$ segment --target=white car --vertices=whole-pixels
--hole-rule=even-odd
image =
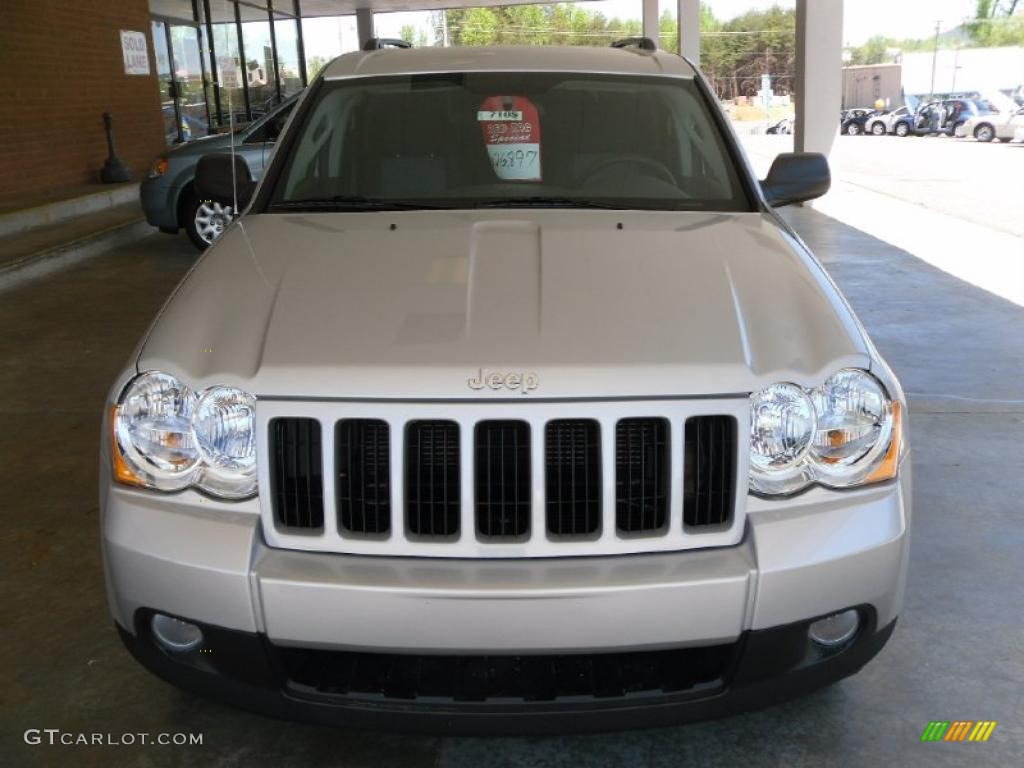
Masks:
[[[902,388],[822,266],[773,208],[824,195],[830,174],[821,154],[780,154],[766,180],[757,182],[707,84],[688,62],[640,38],[615,48],[432,48],[354,53],[333,60],[302,96],[256,189],[231,155],[206,155],[197,165],[196,188],[212,200],[237,196],[243,213],[202,256],[167,302],[110,391],[102,446],[101,515],[110,610],[125,644],[145,667],[186,689],[269,714],[320,722],[448,732],[556,732],[658,725],[734,713],[807,692],[856,672],[887,643],[902,607],[911,520],[909,448]]]
[[[880,136],[895,133],[902,136],[908,133],[913,124],[914,114],[906,105],[893,110],[870,118],[866,126],[866,131],[876,136]],[[898,129],[903,130],[901,134]]]
[[[968,137],[972,136],[980,142],[990,142],[996,139],[1003,142],[1009,142],[1019,137],[1019,133],[1024,127],[1024,107],[1012,112],[1001,112],[976,116],[969,118],[958,131],[959,136]]]

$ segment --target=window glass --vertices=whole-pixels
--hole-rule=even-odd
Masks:
[[[339,16],[302,18],[302,28],[308,81],[312,82],[321,69],[334,58],[345,53],[358,50],[359,46],[355,15]]]
[[[243,86],[244,78],[238,47],[237,30],[234,21],[221,21],[212,23],[214,52],[216,53],[218,80],[220,87],[221,122],[226,125],[231,118],[236,123],[246,121]]]
[[[280,83],[282,96],[286,97],[299,91],[303,88],[298,58],[298,28],[296,19],[288,16],[276,15],[274,25],[275,38],[277,49]]]
[[[433,207],[471,207],[475,205],[585,205],[673,210],[750,210],[734,166],[705,102],[692,79],[564,73],[459,73],[380,78],[326,83],[298,133],[272,196],[275,204],[330,203],[362,205],[395,202]]]
[[[242,20],[242,47],[245,59],[243,67],[245,80],[248,86],[250,104],[253,120],[265,114],[278,103],[276,81],[269,18],[266,11],[243,5],[238,5]]]
[[[182,138],[188,140],[208,135],[208,117],[200,55],[198,31],[196,27],[191,25],[170,25],[170,34],[175,72],[174,77],[177,92]]]

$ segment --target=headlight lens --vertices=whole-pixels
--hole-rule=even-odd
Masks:
[[[882,384],[866,370],[842,369],[809,393],[794,384],[774,384],[751,396],[751,490],[768,495],[792,493],[816,482],[833,488],[842,488],[890,479],[895,476],[900,447],[899,404],[891,401]]]
[[[255,413],[255,397],[236,388],[217,386],[204,391],[198,401],[193,419],[193,427],[198,449],[205,463],[203,486],[212,492],[231,497],[248,495],[255,489],[256,479],[255,473],[256,465],[254,419]]]
[[[126,389],[114,411],[114,476],[119,482],[166,491],[175,491],[191,486],[223,498],[238,499],[254,495],[257,486],[254,419],[255,397],[234,387],[214,386],[196,395],[173,376],[158,372],[147,372],[136,378]]]
[[[172,376],[157,372],[150,372],[137,377],[124,393],[115,422],[117,443],[126,462],[145,484],[163,490],[176,490],[191,484],[200,458],[193,437],[191,422],[196,398],[189,388]]]

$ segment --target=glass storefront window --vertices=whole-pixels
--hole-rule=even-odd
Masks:
[[[220,90],[221,122],[227,125],[232,116],[235,123],[246,121],[245,99],[243,88],[243,73],[239,53],[236,26],[234,20],[212,23],[213,40]]]
[[[267,12],[247,5],[238,5],[242,21],[242,48],[244,55],[243,72],[249,91],[249,100],[252,119],[257,119],[278,103],[278,96],[269,18]]]
[[[344,53],[358,50],[359,46],[355,15],[340,16],[302,17],[302,30],[308,81],[312,82],[321,69],[334,58]]]
[[[173,25],[169,28],[174,69],[174,78],[183,141],[207,135],[209,131],[208,117],[197,27],[190,25]]]
[[[277,56],[282,97],[287,97],[301,90],[303,86],[299,65],[298,48],[298,27],[296,19],[292,17],[276,14],[274,24],[275,40],[277,48]]]

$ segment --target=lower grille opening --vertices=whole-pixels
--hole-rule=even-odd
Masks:
[[[704,647],[641,652],[549,655],[414,655],[334,651],[279,647],[276,651],[291,689],[305,695],[359,699],[423,700],[457,702],[553,702],[562,699],[606,699],[673,694],[720,685],[732,658],[735,644]]]
[[[530,530],[531,502],[530,445],[530,427],[525,421],[482,421],[475,425],[475,497],[477,530],[480,536],[491,538],[516,538],[526,536]]]
[[[310,418],[277,418],[270,421],[269,428],[271,497],[276,523],[282,527],[309,530],[322,530],[324,525],[321,431],[320,422]]]
[[[670,471],[668,442],[669,428],[667,420],[660,418],[632,418],[620,420],[616,426],[616,524],[619,531],[625,533],[653,533],[666,530]]]
[[[545,428],[546,512],[548,532],[556,536],[587,536],[597,534],[600,530],[602,503],[600,427],[596,420],[574,419],[549,421]]]
[[[391,515],[390,452],[389,428],[385,421],[371,419],[347,419],[336,424],[336,465],[338,516],[341,529],[347,533],[358,535],[380,535],[389,532]]]
[[[694,528],[723,526],[731,522],[735,500],[737,421],[733,416],[714,415],[688,418],[685,425],[684,492],[684,526]]]
[[[412,421],[406,427],[406,455],[405,490],[407,530],[414,535],[428,537],[457,537],[460,531],[461,487],[459,425],[454,421]]]

